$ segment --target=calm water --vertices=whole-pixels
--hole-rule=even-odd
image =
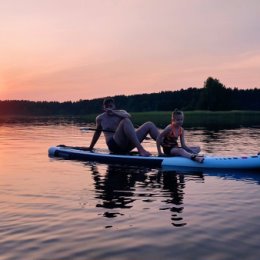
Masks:
[[[260,255],[259,243],[260,239],[260,173],[212,172],[163,172],[157,169],[111,166],[103,164],[76,162],[48,158],[47,153],[48,147],[56,144],[79,145],[88,145],[93,132],[86,133],[79,130],[82,125],[72,121],[34,121],[32,122],[14,121],[0,124],[0,260],[38,259],[43,260],[71,260],[86,259],[90,260],[111,259],[115,260],[134,259],[193,259],[205,260],[242,259],[259,259]],[[256,154],[260,149],[260,128],[219,129],[218,130],[196,129],[188,130],[186,135],[187,143],[201,146],[204,154],[227,155],[242,155]],[[146,140],[145,147],[155,153],[155,144]],[[105,150],[104,139],[102,137],[96,146]]]

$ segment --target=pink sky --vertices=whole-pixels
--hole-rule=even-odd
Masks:
[[[100,0],[0,0],[0,100],[13,99],[60,101],[87,99],[124,94],[150,93],[192,87],[201,87],[208,76],[219,79],[226,87],[249,88],[260,87],[260,0],[254,0]]]

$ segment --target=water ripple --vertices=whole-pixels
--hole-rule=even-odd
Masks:
[[[165,172],[155,169],[76,162],[60,160],[50,160],[47,156],[47,147],[64,142],[69,145],[88,145],[93,134],[80,132],[78,123],[38,123],[30,125],[17,122],[13,124],[2,124],[0,134],[0,220],[0,260],[30,259],[49,260],[118,259],[122,260],[137,259],[174,259],[178,260],[211,259],[217,260],[230,259],[240,259],[255,260],[259,258],[260,252],[258,244],[260,239],[259,209],[260,173],[216,172]],[[243,128],[239,129],[218,130],[200,129],[187,130],[187,140],[194,145],[200,145],[205,153],[232,155],[255,153],[259,150],[259,128]],[[155,143],[150,142],[145,143],[152,152],[156,151]],[[105,143],[103,139],[97,144],[101,149],[105,149]]]

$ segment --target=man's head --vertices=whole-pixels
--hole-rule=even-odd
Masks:
[[[103,107],[105,110],[108,109],[114,109],[115,107],[115,103],[113,98],[105,98],[103,102]]]

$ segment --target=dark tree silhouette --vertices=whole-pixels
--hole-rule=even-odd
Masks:
[[[164,91],[157,93],[132,95],[128,96],[122,95],[114,97],[118,108],[122,108],[132,112],[163,111],[171,111],[176,108],[184,110],[209,110],[213,111],[242,110],[260,110],[260,88],[242,90],[227,88],[217,79],[210,77],[204,82],[204,88],[193,88],[183,89],[176,91]],[[102,110],[103,97],[98,99],[88,100],[80,100],[76,102],[66,101],[68,102],[50,102],[44,101],[36,102],[24,100],[8,100],[0,101],[0,115],[6,115],[41,116],[80,116],[100,113]]]

